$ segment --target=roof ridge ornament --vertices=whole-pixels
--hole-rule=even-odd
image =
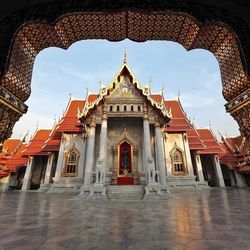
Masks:
[[[127,62],[126,49],[125,47],[124,50],[124,58],[123,63],[126,64]]]

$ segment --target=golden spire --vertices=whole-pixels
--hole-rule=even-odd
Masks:
[[[124,48],[124,59],[123,63],[126,64],[127,63],[126,52],[126,48]]]

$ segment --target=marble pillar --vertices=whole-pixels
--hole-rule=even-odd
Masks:
[[[86,157],[85,166],[84,185],[86,187],[90,186],[92,183],[93,176],[92,171],[93,173],[94,157],[95,139],[95,133],[96,125],[95,118],[93,115],[92,121],[91,121],[88,135],[87,142]]]
[[[213,158],[213,162],[216,176],[218,185],[220,187],[225,187],[224,179],[223,176],[222,172],[221,167],[218,156],[216,155],[214,155]]]
[[[149,157],[151,160],[152,156],[151,148],[150,135],[150,128],[148,116],[147,114],[144,114],[143,123],[143,128],[144,144],[144,150],[145,166],[145,172],[147,171],[148,167],[147,168],[148,162]]]
[[[20,190],[25,191],[30,189],[32,175],[32,171],[34,159],[32,155],[29,159],[29,161],[28,161],[24,177],[22,187],[22,189]]]
[[[161,134],[160,125],[157,119],[156,118],[155,125],[155,129],[156,143],[157,159],[159,168],[160,178],[160,182],[162,185],[166,185],[166,170],[164,160],[163,146],[162,142],[162,138]]]
[[[234,172],[233,170],[229,169],[228,170],[230,181],[230,183],[232,187],[236,187],[237,186],[236,183]]]
[[[84,174],[84,166],[86,154],[86,149],[87,139],[85,134],[83,134],[82,137],[82,146],[80,150],[80,157],[78,165],[78,176],[79,178],[83,178]]]
[[[169,177],[173,175],[172,172],[172,163],[170,155],[170,152],[171,150],[167,141],[168,139],[168,135],[166,132],[164,135],[164,139],[163,144],[164,142],[165,157],[166,167],[167,173],[167,177]]]
[[[194,177],[193,165],[192,162],[191,157],[190,150],[188,142],[187,135],[188,134],[184,133],[183,136],[184,154],[185,152],[187,166],[188,172],[188,176]]]
[[[49,184],[50,182],[51,172],[54,159],[55,156],[53,152],[52,154],[49,155],[48,158],[47,162],[46,171],[44,182],[44,184]]]
[[[240,188],[244,187],[248,187],[247,186],[246,182],[243,176],[235,170],[234,169],[235,180],[236,178],[236,183],[237,187],[242,187]]]
[[[65,139],[65,134],[62,134],[60,146],[58,156],[57,164],[56,169],[55,178],[53,178],[53,180],[58,181],[61,177],[62,173],[62,169],[64,164],[65,152],[64,154],[65,147],[66,137]]]
[[[200,155],[196,154],[194,155],[196,166],[197,172],[197,176],[199,181],[204,181],[204,177],[203,173],[201,160]]]
[[[103,112],[101,126],[100,138],[99,155],[99,159],[103,160],[106,164],[107,147],[107,113],[106,106],[103,106]]]

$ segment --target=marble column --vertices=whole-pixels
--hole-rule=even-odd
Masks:
[[[200,155],[199,155],[195,153],[194,157],[195,159],[196,166],[197,172],[197,176],[199,181],[204,181],[204,177],[203,173],[201,160]]]
[[[225,187],[224,179],[223,176],[222,172],[221,167],[218,156],[216,155],[213,156],[213,160],[215,171],[215,173],[217,178],[217,182],[219,187]]]
[[[54,159],[54,153],[53,153],[49,155],[48,158],[47,162],[46,171],[44,182],[44,184],[49,184],[50,182],[51,172]]]
[[[30,189],[31,181],[32,173],[33,163],[34,159],[32,155],[29,159],[29,161],[28,161],[24,177],[22,187],[22,189],[20,190],[25,191]]]
[[[90,186],[92,182],[93,177],[93,173],[94,157],[95,139],[95,134],[96,124],[94,116],[91,121],[90,126],[87,141],[86,158],[85,169],[84,182],[84,186]]]
[[[183,136],[184,154],[185,152],[187,166],[188,172],[188,176],[194,177],[193,165],[192,163],[190,151],[189,145],[187,137],[187,135],[185,132],[183,135]]]
[[[236,184],[235,176],[234,175],[234,171],[230,169],[228,169],[229,177],[231,186],[234,187],[238,186]]]
[[[245,180],[243,176],[235,170],[234,169],[235,180],[236,178],[236,183],[237,187],[247,187],[246,181]]]
[[[148,167],[147,168],[148,159],[151,158],[152,158],[151,146],[150,137],[150,129],[149,120],[147,112],[147,108],[145,106],[144,109],[143,126],[144,145],[144,150],[145,166],[145,172],[147,171]]]
[[[65,151],[64,153],[65,148],[66,138],[65,134],[63,132],[61,139],[60,147],[59,150],[57,163],[56,168],[55,178],[52,179],[56,181],[57,181],[61,178],[63,166],[64,165]]]
[[[82,147],[80,149],[80,157],[78,165],[78,177],[83,180],[84,172],[85,159],[86,155],[86,150],[87,138],[85,134],[82,134]]]
[[[155,129],[156,143],[157,159],[159,168],[160,178],[160,182],[162,185],[166,185],[166,170],[164,161],[164,157],[162,139],[160,127],[160,125],[158,121],[158,119],[156,119],[155,124]]]
[[[103,160],[104,162],[105,163],[106,163],[107,147],[107,108],[104,104],[103,108],[103,112],[101,126],[100,138],[99,155],[99,159]]]
[[[164,142],[165,158],[166,163],[167,177],[173,176],[172,175],[172,163],[171,159],[170,154],[171,149],[170,149],[168,141],[168,135],[166,132],[164,135]]]

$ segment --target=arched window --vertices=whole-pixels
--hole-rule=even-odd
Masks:
[[[110,112],[114,111],[113,110],[113,106],[110,106]]]
[[[138,110],[140,113],[141,109],[140,104],[138,107]]]
[[[117,111],[119,112],[120,111],[120,107],[118,105],[117,107]]]
[[[131,109],[132,113],[134,110],[134,106],[132,104]]]
[[[65,167],[64,176],[77,176],[77,169],[78,165],[79,155],[78,151],[74,148],[73,148],[66,153],[65,158],[66,156]]]
[[[124,107],[124,111],[127,111],[127,106],[125,105]]]
[[[184,164],[183,155],[181,151],[177,149],[173,152],[172,156],[173,162],[173,167],[174,173],[178,175],[179,174],[184,174],[186,173]]]

